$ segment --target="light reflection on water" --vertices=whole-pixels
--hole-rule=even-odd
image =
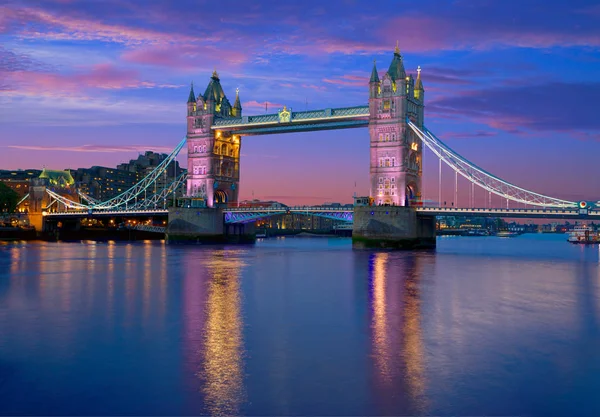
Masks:
[[[0,246],[0,414],[66,414],[353,415],[466,414],[570,415],[577,403],[577,415],[599,415],[600,407],[594,388],[600,383],[599,284],[599,248],[569,245],[562,236],[525,236],[513,239],[479,238],[440,239],[436,252],[352,251],[348,239],[267,239],[252,247],[221,247],[169,246],[161,242],[121,243],[17,243]]]

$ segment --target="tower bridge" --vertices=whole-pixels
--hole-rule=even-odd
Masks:
[[[252,223],[256,219],[284,212],[304,212],[311,215],[323,216],[354,223],[353,230],[356,239],[368,243],[408,246],[431,246],[435,244],[434,216],[452,215],[539,218],[565,218],[592,219],[600,214],[596,202],[573,202],[539,194],[502,180],[456,153],[426,127],[424,119],[425,92],[420,66],[415,76],[406,72],[402,55],[396,45],[389,67],[381,77],[374,62],[368,84],[368,105],[296,111],[285,106],[272,114],[244,116],[238,89],[232,106],[226,95],[218,73],[214,71],[203,94],[196,95],[192,84],[187,102],[187,134],[165,161],[136,186],[111,200],[100,202],[87,198],[79,202],[48,190],[45,195],[55,208],[47,217],[94,215],[116,210],[122,213],[161,209],[169,215],[168,237],[175,239],[209,240],[224,235],[250,236]],[[370,144],[369,196],[351,210],[320,207],[264,208],[238,208],[242,141],[249,136],[348,128],[368,128]],[[488,194],[490,203],[493,194],[507,201],[504,208],[422,207],[422,182],[423,150],[426,146],[439,159],[440,171],[442,162],[459,175]],[[188,173],[148,198],[146,193],[184,146],[188,152]],[[185,197],[168,209],[167,201],[179,187],[185,187]],[[510,208],[509,202],[525,205],[524,209]]]

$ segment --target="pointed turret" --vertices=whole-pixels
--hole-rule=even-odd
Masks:
[[[239,96],[239,88],[236,88],[236,97],[232,110],[232,116],[239,117],[241,117],[242,109],[242,108]]]
[[[398,44],[397,42],[394,53],[394,56],[387,73],[389,74],[390,78],[394,81],[405,79],[406,74],[403,63]]]
[[[371,83],[379,83],[380,81],[377,70],[376,66],[376,62],[374,59],[374,63],[371,75],[370,82]]]
[[[193,87],[193,81],[191,84],[191,87],[187,103],[192,103],[196,101],[196,99]]]
[[[414,91],[414,96],[416,99],[423,100],[424,94],[424,90],[421,78],[421,68],[422,67],[418,66],[417,71],[417,77],[415,86]]]

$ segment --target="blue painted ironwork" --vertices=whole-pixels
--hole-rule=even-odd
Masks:
[[[290,214],[300,214],[321,217],[351,223],[353,220],[353,208],[337,208],[318,206],[300,207],[263,208],[235,208],[225,209],[225,223],[248,223],[275,215]]]
[[[282,132],[336,129],[368,126],[369,106],[356,106],[354,107],[332,108],[299,112],[289,112],[285,108],[281,113],[233,118],[216,118],[211,126],[212,130],[234,130],[243,135],[258,134],[265,134]],[[286,117],[281,116],[285,113]]]

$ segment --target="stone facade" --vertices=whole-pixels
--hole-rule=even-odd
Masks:
[[[187,196],[205,198],[207,207],[212,207],[220,203],[230,203],[238,201],[239,172],[241,141],[241,136],[229,133],[216,132],[210,128],[216,118],[241,117],[242,109],[237,92],[235,104],[231,106],[221,86],[219,77],[215,70],[204,94],[195,96],[192,86],[187,105],[187,129],[188,165]]]
[[[355,206],[354,211],[354,220],[352,238],[354,246],[363,247],[375,247],[401,249],[434,248],[436,244],[435,229],[435,216],[419,216],[413,207]]]
[[[214,243],[255,243],[255,227],[253,223],[249,224],[225,224],[223,210],[219,208],[170,208],[168,215],[168,226],[166,232],[166,238],[168,242]]]
[[[396,47],[391,65],[380,81],[375,64],[374,65],[369,85],[369,107],[370,117],[369,122],[370,144],[370,196],[374,198],[375,204],[380,205],[386,204],[398,206],[404,206],[421,199],[422,149],[421,142],[406,124],[407,117],[420,127],[423,127],[424,105],[424,92],[419,69],[416,84],[414,78],[406,75],[402,58],[399,51]]]

